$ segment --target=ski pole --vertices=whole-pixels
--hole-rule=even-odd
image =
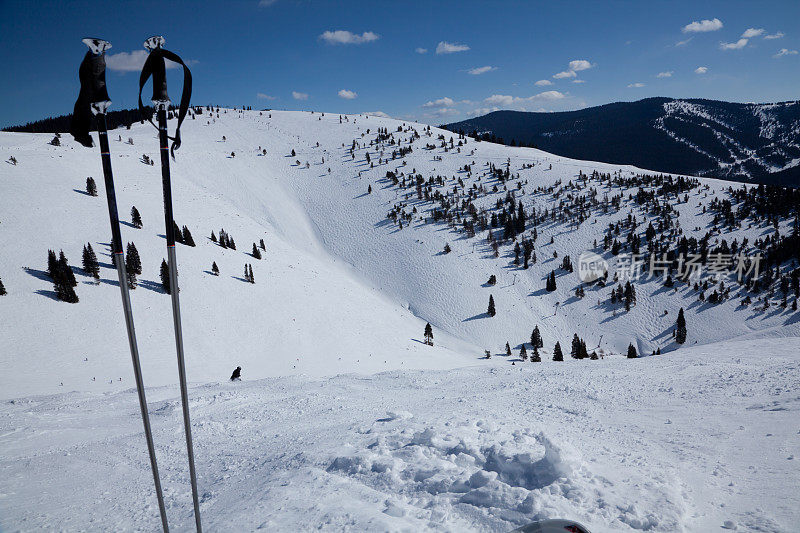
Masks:
[[[107,90],[105,79],[105,51],[111,47],[110,43],[99,39],[87,38],[82,40],[90,49],[80,66],[79,73],[81,88],[74,110],[71,132],[77,141],[90,148],[93,144],[89,131],[92,114],[97,117],[99,143],[101,155],[112,236],[112,258],[117,270],[131,355],[139,402],[162,525],[163,531],[167,533],[169,529],[150,424],[137,344],[123,252],[107,132],[106,112],[111,103]]]
[[[172,304],[180,386],[184,424],[196,527],[198,533],[202,531],[192,438],[181,323],[175,242],[169,158],[170,150],[168,146],[167,119],[167,112],[170,102],[167,92],[165,58],[183,65],[184,73],[184,83],[176,134],[173,139],[172,152],[174,158],[174,150],[180,147],[180,126],[187,113],[191,92],[191,74],[188,68],[176,54],[163,49],[164,37],[156,36],[146,40],[144,44],[149,54],[140,76],[139,99],[139,108],[143,110],[141,91],[148,78],[152,76],[153,93],[152,102],[156,110],[158,123],[165,219],[169,274],[169,284]]]

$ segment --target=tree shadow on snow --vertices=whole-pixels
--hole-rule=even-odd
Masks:
[[[86,192],[85,190],[75,189],[74,187],[73,191],[87,196],[93,196]]]
[[[55,292],[56,291],[40,289],[35,291],[35,293],[49,298],[56,301],[60,301],[59,300]]]
[[[167,293],[164,291],[161,283],[148,280],[138,280],[138,286],[151,291],[163,294]]]
[[[250,282],[244,278],[243,277],[235,276],[231,276],[232,278],[249,284]]]
[[[462,322],[466,322],[485,318],[489,318],[489,317],[488,313],[484,312],[462,320]]]
[[[24,267],[23,270],[28,274],[38,279],[49,282],[53,282],[52,281],[49,275],[46,271],[39,270],[28,267]]]

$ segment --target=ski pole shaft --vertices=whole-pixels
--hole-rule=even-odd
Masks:
[[[139,403],[147,444],[150,462],[159,508],[163,531],[168,533],[169,529],[150,424],[140,362],[126,272],[126,268],[123,255],[120,227],[111,162],[107,130],[106,114],[97,114],[99,141],[110,221],[112,233],[112,257],[117,270],[122,299],[129,344],[137,390]]]
[[[180,309],[174,229],[175,225],[173,217],[167,126],[166,104],[159,104],[157,113],[162,171],[162,178],[166,231],[170,288],[172,304],[181,396],[191,484],[195,519],[197,533],[202,532],[192,437],[189,407]]]

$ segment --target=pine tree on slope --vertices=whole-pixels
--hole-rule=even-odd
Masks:
[[[553,361],[563,361],[563,355],[560,344],[559,342],[556,342],[553,353]]]
[[[163,258],[160,267],[160,277],[162,288],[166,294],[171,294],[170,287],[170,277],[169,268],[167,263]]]
[[[430,345],[428,346],[433,346],[433,334],[432,327],[430,323],[426,323],[424,334],[425,344]]]
[[[680,308],[678,316],[676,323],[676,331],[675,335],[676,343],[681,344],[685,343],[687,335],[686,322],[684,314],[684,309]]]
[[[135,228],[140,229],[143,227],[141,216],[139,212],[134,205],[131,210],[131,216],[132,222]]]

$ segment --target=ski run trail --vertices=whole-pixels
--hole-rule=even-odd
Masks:
[[[437,136],[458,137],[449,132],[379,116],[320,113],[224,110],[187,119],[172,168],[175,220],[191,230],[197,247],[177,246],[182,312],[202,516],[206,531],[507,531],[536,519],[561,517],[579,520],[593,531],[799,531],[800,516],[800,314],[774,305],[765,312],[739,306],[739,296],[712,307],[685,286],[667,291],[658,280],[637,283],[637,304],[628,313],[607,305],[609,287],[587,286],[584,299],[574,296],[578,275],[557,270],[564,254],[576,259],[628,212],[647,220],[628,200],[636,187],[600,191],[625,198],[619,212],[595,213],[578,228],[551,221],[538,225],[537,262],[526,271],[515,265],[510,245],[495,258],[482,231],[472,238],[442,223],[423,223],[433,205],[394,185],[386,172],[445,177],[443,191],[482,179],[488,193],[474,202],[488,208],[507,194],[487,173],[488,161],[518,174],[525,209],[550,207],[552,194],[534,190],[596,171],[628,176],[646,171],[627,166],[570,160],[537,150],[469,141],[459,152],[442,150]],[[160,524],[136,397],[116,275],[107,252],[110,233],[98,149],[84,149],[65,134],[59,147],[48,144],[53,134],[0,133],[0,159],[17,158],[18,165],[0,165],[0,276],[8,292],[0,301],[0,531],[156,531]],[[143,164],[142,155],[158,161],[157,131],[148,124],[109,131],[124,243],[135,242],[144,270],[131,297],[156,446],[171,528],[176,531],[194,530],[169,297],[160,290],[159,265],[166,256],[159,166]],[[700,237],[712,224],[713,214],[702,209],[715,197],[724,198],[729,183],[704,178],[675,209],[685,234]],[[64,250],[78,280],[78,304],[57,302],[46,272],[47,249]],[[541,363],[522,362],[517,355],[537,324],[544,340]],[[101,280],[97,284],[80,269],[81,247],[90,242],[101,261]],[[379,127],[415,151],[392,161],[393,146],[372,146]],[[574,332],[603,358],[575,361],[568,356]],[[775,229],[751,224],[715,237],[756,240]],[[680,348],[670,337],[679,308],[685,309],[689,340]],[[222,228],[235,239],[237,250],[223,249],[208,238]],[[398,202],[413,218],[401,227],[386,216]],[[623,356],[630,342],[644,356],[660,348],[662,355],[629,360]],[[556,268],[559,289],[547,293],[543,279]],[[433,324],[435,347],[422,343],[425,322]],[[88,175],[98,183],[99,197],[83,193]],[[145,225],[134,229],[128,214],[135,204]],[[565,352],[564,363],[551,361],[556,340]],[[261,238],[266,244],[261,261],[249,255]],[[235,366],[242,366],[243,382],[226,381]],[[256,284],[244,281],[244,263],[252,264]],[[497,304],[497,317],[485,315],[490,293]],[[778,231],[789,233],[791,221],[783,220]],[[413,128],[422,136],[409,145]],[[508,341],[515,355],[503,354]]]

